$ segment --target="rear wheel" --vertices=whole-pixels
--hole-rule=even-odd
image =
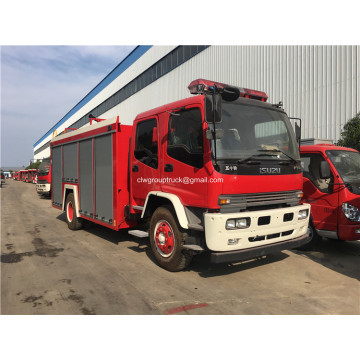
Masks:
[[[67,196],[65,206],[66,217],[66,221],[70,230],[78,230],[82,228],[83,226],[83,219],[76,216],[76,206],[73,193],[71,193]]]
[[[189,251],[185,250],[183,246],[187,234],[180,226],[171,209],[167,207],[160,207],[155,210],[150,222],[150,243],[152,251],[159,265],[170,271],[179,271],[184,269],[190,264],[192,257]]]

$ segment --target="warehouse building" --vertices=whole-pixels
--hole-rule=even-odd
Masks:
[[[78,128],[89,125],[89,115],[102,118],[109,118],[119,115],[121,124],[131,124],[137,114],[155,107],[190,96],[187,87],[192,80],[203,78],[234,85],[263,91],[267,93],[269,102],[274,103],[282,101],[285,110],[289,116],[302,118],[302,137],[328,139],[336,141],[340,138],[341,130],[346,121],[360,111],[360,46],[138,46],[110,73],[61,119],[50,128],[34,145],[34,159],[40,159],[50,156],[50,140],[68,128]]]

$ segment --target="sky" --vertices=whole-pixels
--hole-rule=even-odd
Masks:
[[[1,167],[15,167],[28,166],[33,157],[33,146],[36,141],[63,117],[132,51],[136,47],[130,45],[120,46],[17,46],[1,46],[0,50],[1,66]]]

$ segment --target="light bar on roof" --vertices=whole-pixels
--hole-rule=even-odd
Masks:
[[[265,102],[267,101],[268,97],[266,93],[264,92],[251,89],[232,86],[226,84],[204,79],[198,79],[193,81],[189,84],[188,88],[191,94],[203,94],[213,92],[215,85],[219,93],[223,93],[225,88],[228,87],[237,88],[241,94],[239,96],[241,97],[259,100]]]

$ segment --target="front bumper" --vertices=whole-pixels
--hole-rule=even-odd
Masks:
[[[46,194],[50,193],[51,188],[51,184],[36,184],[36,191],[41,194]]]
[[[226,252],[238,250],[242,250],[246,251],[263,246],[269,246],[299,238],[307,233],[310,211],[310,204],[304,204],[298,206],[268,210],[231,213],[204,213],[205,237],[206,244],[209,250],[216,252]],[[250,227],[243,229],[228,230],[225,228],[227,219],[242,218],[247,217],[251,219]],[[306,209],[308,210],[308,216],[304,219],[298,220],[298,212]],[[264,218],[267,218],[266,224],[262,225]]]
[[[272,253],[299,247],[309,242],[309,239],[307,233],[297,238],[273,244],[265,245],[254,248],[248,249],[244,249],[235,251],[223,252],[214,252],[210,253],[210,261],[213,263],[217,263],[234,262],[247,260],[266,255]]]

